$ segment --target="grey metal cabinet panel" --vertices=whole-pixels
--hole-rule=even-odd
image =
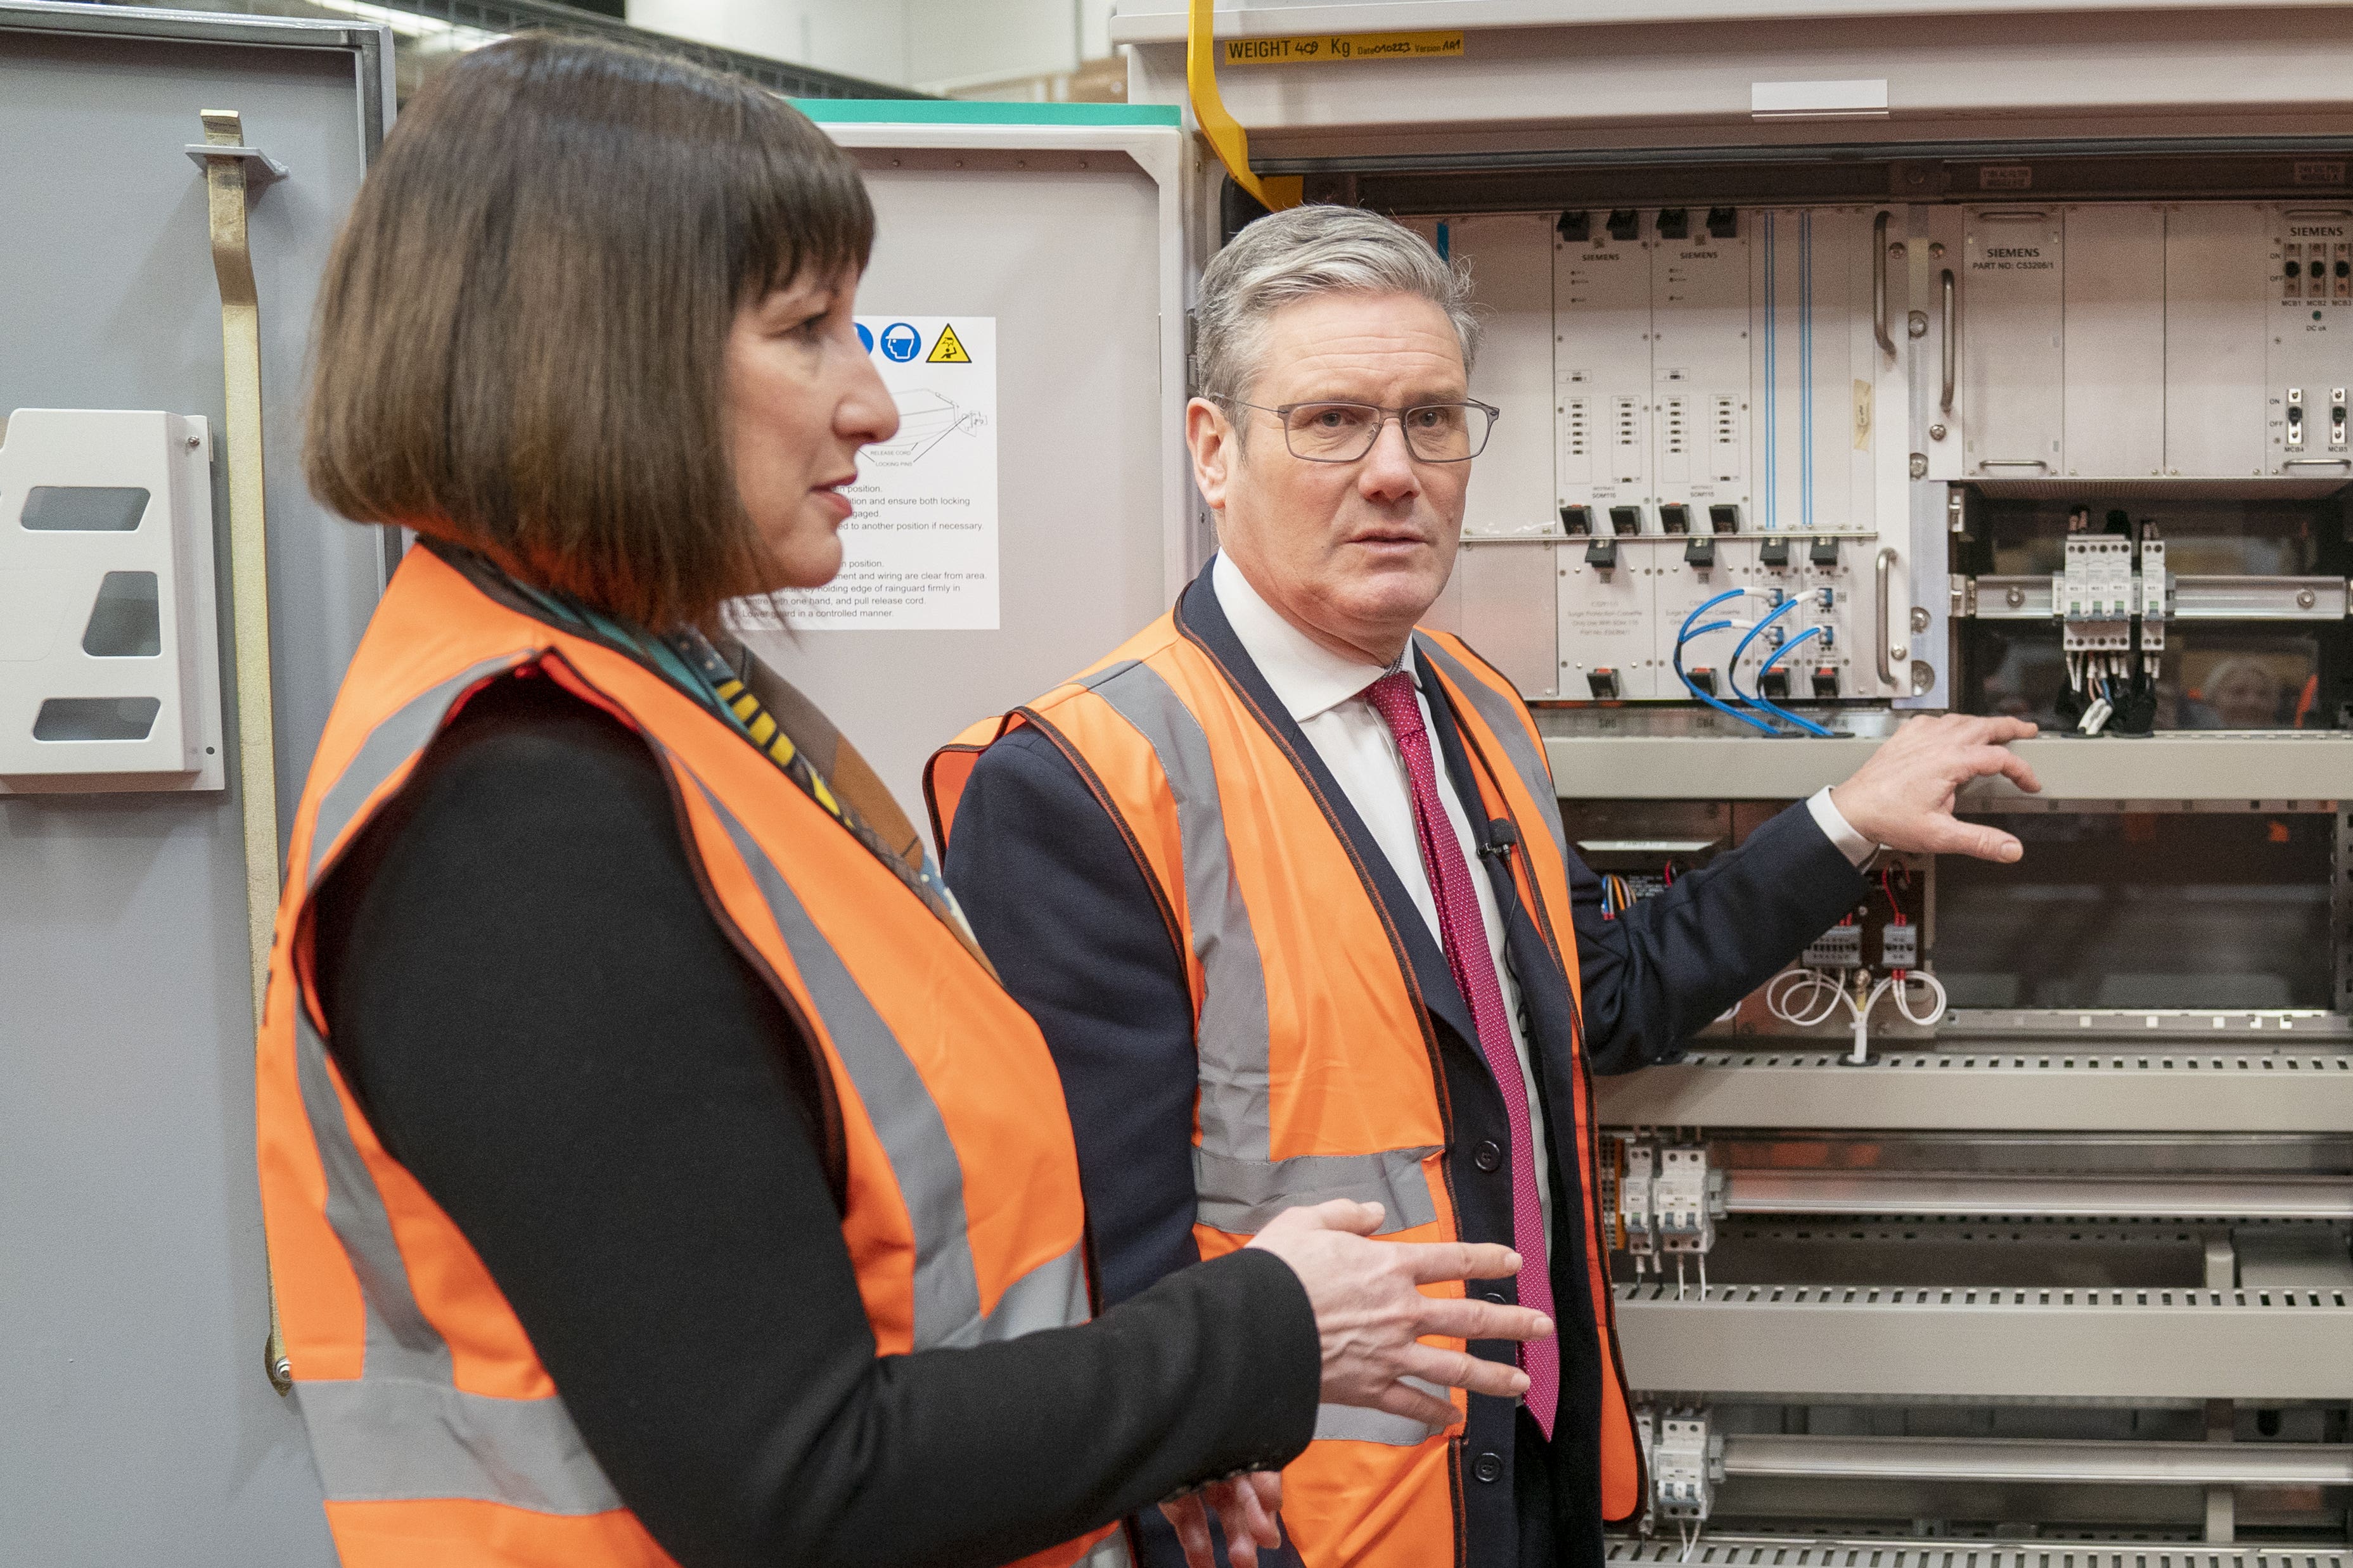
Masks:
[[[879,216],[874,254],[860,292],[860,314],[996,318],[1000,618],[996,630],[749,630],[745,638],[833,717],[920,825],[926,820],[919,777],[926,757],[969,723],[1030,700],[1103,656],[1166,609],[1206,552],[1191,531],[1192,484],[1181,441],[1184,345],[1179,176],[1191,156],[1176,127],[834,123],[826,129],[859,153]]]
[[[295,1412],[264,1379],[265,1258],[254,1172],[252,1047],[240,819],[232,787],[182,795],[0,792],[0,1556],[37,1563],[309,1564],[332,1563],[317,1481]],[[305,494],[300,473],[300,400],[311,299],[332,235],[382,132],[385,37],[374,28],[85,8],[0,6],[0,412],[28,406],[153,409],[206,416],[220,453],[224,398],[219,302],[209,253],[204,178],[182,149],[203,139],[199,109],[239,109],[249,138],[291,171],[253,202],[249,226],[262,304],[279,803],[283,831],[341,677],[382,586],[378,538],[325,515]],[[224,561],[228,514],[223,459],[216,456],[214,514]],[[220,657],[227,662],[228,584],[222,574]]]

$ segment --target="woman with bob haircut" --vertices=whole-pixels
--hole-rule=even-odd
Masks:
[[[830,579],[859,451],[898,424],[850,314],[874,220],[853,162],[786,103],[735,79],[607,45],[522,37],[454,62],[404,112],[336,244],[318,305],[306,464],[314,491],[349,519],[417,531],[343,683],[296,817],[258,1056],[259,1173],[285,1342],[338,1550],[347,1566],[1104,1563],[1129,1560],[1122,1519],[1164,1498],[1192,1563],[1208,1562],[1213,1510],[1237,1563],[1279,1543],[1277,1469],[1307,1444],[1324,1404],[1454,1420],[1430,1385],[1515,1394],[1521,1373],[1418,1338],[1505,1340],[1551,1331],[1533,1311],[1463,1299],[1457,1280],[1513,1273],[1504,1247],[1377,1244],[1379,1208],[1340,1200],[1274,1217],[1253,1242],[1094,1317],[1074,1146],[1051,1058],[977,949],[902,813],[825,717],[719,631],[723,601]]]

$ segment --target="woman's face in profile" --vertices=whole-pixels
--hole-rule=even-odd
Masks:
[[[856,454],[862,446],[886,440],[897,430],[898,413],[856,333],[852,313],[858,273],[847,270],[832,279],[802,278],[739,310],[726,349],[727,429],[741,501],[771,553],[778,586],[814,587],[828,581],[839,572],[843,555],[837,531],[853,511],[848,490],[856,479]]]

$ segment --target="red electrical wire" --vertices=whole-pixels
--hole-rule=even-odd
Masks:
[[[1900,927],[1907,925],[1908,920],[1895,895],[1893,884],[1893,867],[1883,866],[1881,875],[1883,892],[1888,902],[1892,912],[1891,924]],[[1897,987],[1901,987],[1905,983],[1905,970],[1897,969],[1893,972]],[[1905,870],[1905,879],[1907,887],[1912,878],[1907,867]]]

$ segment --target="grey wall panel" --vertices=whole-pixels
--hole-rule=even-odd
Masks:
[[[313,1564],[333,1562],[300,1422],[263,1378],[264,1256],[253,1165],[251,1031],[239,816],[233,787],[205,795],[0,794],[0,1558],[30,1563]],[[201,174],[181,150],[201,137],[199,109],[240,109],[248,136],[292,171],[254,202],[249,225],[263,310],[280,808],[290,818],[315,741],[380,585],[376,542],[311,505],[300,480],[300,393],[311,299],[335,226],[364,171],[354,54],[330,27],[316,48],[63,37],[17,30],[0,13],[0,405],[172,409],[223,420],[221,341]],[[216,459],[214,514],[225,541],[227,495]],[[192,24],[233,37],[238,23]]]
[[[1164,571],[1164,468],[1171,440],[1160,394],[1161,205],[1158,186],[1124,156],[1096,154],[1088,170],[1018,171],[999,153],[991,168],[893,167],[890,153],[862,153],[879,219],[875,253],[859,296],[860,313],[997,317],[1000,561],[1000,629],[990,631],[874,630],[748,634],[748,640],[825,708],[892,788],[918,826],[925,822],[919,771],[931,752],[970,722],[1035,697],[1113,648],[1166,608],[1174,594]]]

